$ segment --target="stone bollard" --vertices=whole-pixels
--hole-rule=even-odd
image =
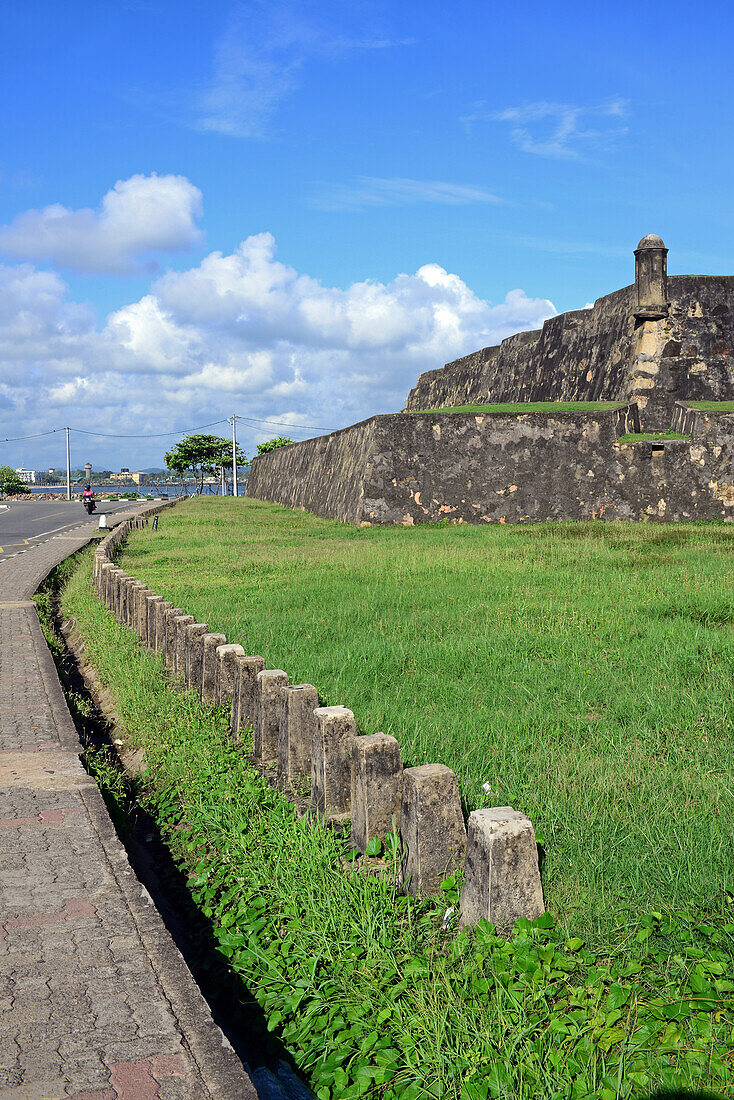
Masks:
[[[124,571],[121,578],[120,601],[120,611],[119,620],[121,624],[127,626],[129,621],[130,608],[130,604],[132,597],[132,589],[133,579]]]
[[[327,819],[340,819],[349,815],[350,808],[352,768],[356,727],[353,713],[342,705],[314,709],[316,724],[312,746],[312,770],[311,807],[313,811]]]
[[[140,589],[144,587],[141,581],[131,578],[128,588],[126,607],[126,624],[131,630],[136,630],[137,610],[137,595]]]
[[[155,626],[155,653],[165,661],[166,643],[166,624],[165,615],[167,611],[171,610],[173,606],[171,601],[162,600],[156,605],[155,614],[156,621]]]
[[[110,609],[118,623],[120,618],[122,575],[122,570],[115,565],[111,580],[111,604]]]
[[[101,580],[101,597],[104,604],[109,610],[111,606],[111,593],[112,571],[115,567],[112,563],[107,561],[102,565]]]
[[[122,569],[118,567],[115,579],[114,606],[114,611],[115,617],[119,623],[122,623],[124,612],[124,579],[126,575]]]
[[[231,707],[231,702],[234,691],[235,677],[235,659],[240,656],[245,657],[244,647],[236,643],[226,643],[217,647],[217,672],[215,686],[215,706],[227,705]]]
[[[277,759],[278,747],[278,735],[280,719],[280,697],[282,688],[288,685],[289,681],[287,674],[282,670],[261,670],[257,676],[257,686],[255,700],[255,711],[253,727],[254,759],[259,764],[269,763]]]
[[[401,878],[409,893],[423,898],[438,894],[441,881],[462,864],[466,845],[466,833],[456,776],[448,767],[438,764],[429,764],[403,770],[401,796],[400,837],[403,850]]]
[[[162,597],[152,592],[146,596],[146,633],[145,640],[148,648],[151,652],[155,652],[156,648],[156,636],[157,608],[158,604],[162,602]]]
[[[284,789],[306,777],[310,779],[312,750],[316,721],[314,712],[319,706],[318,691],[314,686],[306,684],[285,686],[281,691],[279,728],[277,751],[277,781],[279,786]]]
[[[193,615],[181,614],[175,617],[175,654],[173,668],[173,672],[179,679],[183,679],[185,674],[186,660],[186,640],[185,627],[196,621]]]
[[[264,669],[264,659],[259,656],[235,656],[235,678],[230,719],[230,734],[233,741],[239,742],[241,729],[253,726],[254,720],[255,699],[257,684],[257,674]]]
[[[203,649],[203,636],[209,632],[208,624],[193,622],[185,626],[186,643],[185,666],[183,674],[186,688],[200,690]]]
[[[400,749],[396,738],[382,733],[356,737],[354,743],[351,796],[351,816],[352,820],[351,839],[357,849],[364,853],[368,843],[374,836],[383,840],[399,821],[402,766]]]
[[[499,935],[507,937],[512,933],[514,922],[521,917],[534,920],[545,912],[534,829],[529,817],[509,807],[482,808],[470,813],[465,865],[465,879],[460,902],[460,921],[462,925],[475,925],[483,918],[493,923]]]
[[[202,704],[214,705],[216,697],[217,659],[216,651],[219,646],[226,644],[226,635],[217,633],[207,633],[202,636],[203,649],[202,654],[200,691]]]
[[[171,608],[164,613],[165,627],[165,646],[164,657],[166,670],[171,674],[175,672],[176,645],[176,619],[184,613],[182,608]]]
[[[134,628],[142,642],[147,642],[147,596],[152,592],[147,586],[143,585],[135,591],[135,603]]]

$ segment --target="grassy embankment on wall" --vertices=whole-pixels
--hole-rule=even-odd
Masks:
[[[342,843],[334,833],[296,818],[292,808],[263,782],[227,738],[226,715],[202,708],[194,694],[171,691],[158,662],[101,606],[91,587],[89,553],[63,591],[63,613],[76,621],[89,660],[106,686],[127,744],[144,749],[147,769],[136,785],[138,801],[155,817],[232,971],[242,978],[322,1100],[363,1096],[410,1100],[426,1096],[465,1100],[605,1100],[648,1095],[657,1087],[704,1086],[730,1096],[734,1081],[730,1057],[734,1009],[734,924],[727,922],[722,880],[709,890],[712,911],[644,912],[651,891],[641,889],[587,943],[563,924],[591,926],[593,907],[581,906],[553,927],[551,916],[519,929],[509,944],[496,938],[488,925],[469,935],[441,929],[444,908],[456,900],[455,886],[448,882],[443,898],[421,903],[400,896],[388,880],[343,872]],[[357,568],[352,596],[377,579],[366,548],[376,550],[386,591],[375,588],[371,598],[381,614],[371,630],[377,641],[387,625],[403,648],[398,663],[413,683],[422,649],[441,640],[440,624],[451,610],[453,647],[465,620],[469,648],[449,659],[451,676],[437,684],[431,677],[410,711],[413,723],[435,706],[451,708],[456,720],[444,729],[445,759],[453,743],[469,764],[468,715],[484,713],[478,687],[456,708],[456,676],[487,662],[477,639],[497,633],[509,661],[510,635],[521,641],[516,624],[496,613],[509,597],[489,581],[494,568],[485,548],[470,567],[476,530],[454,556],[450,536],[464,537],[464,529],[433,529],[427,541],[413,539],[414,532],[372,532],[378,539],[269,506],[198,502],[166,514],[156,537],[143,531],[126,556],[128,567],[150,581],[154,566],[187,609],[208,577],[208,604],[236,638],[268,640],[292,672],[312,651],[286,642],[285,597],[299,594],[307,633],[318,631],[316,650],[331,649],[333,662],[356,684],[367,640],[355,630],[362,618],[347,606],[343,623],[329,596]],[[550,744],[541,760],[539,739],[524,736],[519,710],[503,773],[488,741],[483,750],[506,783],[516,758],[531,775],[520,804],[527,809],[533,781],[549,799],[554,783],[563,806],[580,798],[591,811],[606,758],[620,783],[622,747],[588,710],[580,727],[554,718],[545,725]],[[514,598],[522,622],[536,627],[514,659],[516,698],[525,700],[523,665],[544,662],[538,636],[544,560],[559,577],[595,545],[535,532],[532,552],[497,532],[491,558],[515,560],[515,575],[524,575],[532,558],[535,595]],[[710,528],[690,532],[702,554],[694,595],[689,592],[685,619],[701,623],[695,668],[723,659],[700,645],[708,631],[728,629],[712,578],[728,532]],[[706,775],[715,756],[713,742],[695,759],[693,739],[677,738],[666,761],[656,754],[670,781],[682,783],[690,817],[715,813],[698,785],[684,782],[686,770]],[[357,712],[377,690],[401,713],[392,693],[401,674],[384,653],[383,662],[365,681]],[[582,601],[569,592],[549,623],[562,640],[584,628]],[[646,544],[647,559],[690,555],[668,528],[668,542]],[[447,590],[463,593],[479,565],[490,577],[476,578],[471,607],[446,607]],[[618,529],[615,546],[632,572],[641,536],[636,530],[627,548]],[[612,787],[608,793],[625,828],[635,828],[630,807]],[[629,773],[660,743],[649,738],[627,755]],[[568,827],[546,816],[548,858]],[[674,587],[658,594],[656,623],[667,623]],[[431,588],[418,566],[432,546]],[[591,671],[595,648],[592,633],[580,672]],[[658,655],[657,679],[672,675],[663,652]],[[306,592],[308,569],[317,569],[320,588]],[[589,817],[589,829],[598,834],[606,819],[598,813]],[[238,600],[232,600],[226,569],[233,569]],[[190,552],[209,562],[209,568],[191,567]],[[250,577],[247,600],[237,582],[243,574]],[[564,700],[588,707],[591,700],[570,694]],[[654,676],[641,680],[650,703]],[[494,592],[495,614],[487,603],[480,592]],[[234,508],[247,520],[232,530]],[[646,825],[655,841],[655,821],[648,812]],[[604,855],[614,868],[616,852],[607,847]]]
[[[619,920],[622,911],[699,904],[718,909],[734,888],[734,737],[731,702],[734,692],[734,528],[722,525],[564,523],[506,527],[430,526],[361,530],[257,501],[191,501],[165,516],[158,531],[134,532],[123,557],[123,567],[217,631],[288,672],[292,683],[313,682],[327,704],[344,704],[354,711],[361,733],[384,731],[398,738],[406,766],[438,760],[456,770],[466,807],[510,804],[529,815],[544,843],[543,881],[547,904],[570,927],[591,933]]]

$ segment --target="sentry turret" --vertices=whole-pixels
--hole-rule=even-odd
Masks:
[[[637,306],[635,317],[637,321],[657,320],[667,316],[669,304],[667,297],[667,258],[668,250],[660,236],[653,234],[648,234],[641,239],[635,251],[635,279],[637,294]]]

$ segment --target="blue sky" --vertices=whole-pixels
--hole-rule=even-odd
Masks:
[[[239,412],[277,425],[242,424],[244,448],[281,431],[301,439],[313,431],[280,425],[342,426],[368,414],[399,409],[418,373],[631,282],[634,245],[645,232],[661,233],[670,248],[670,272],[734,272],[734,239],[729,181],[732,168],[731,15],[724,3],[598,6],[585,4],[392,3],[35,2],[0,7],[0,360],[0,439],[70,424],[106,434],[170,433]],[[157,464],[170,440],[85,440],[85,456],[98,466]],[[57,439],[0,444],[0,462],[41,466],[61,459]]]

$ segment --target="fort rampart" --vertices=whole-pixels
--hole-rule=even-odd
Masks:
[[[357,524],[415,524],[447,518],[459,522],[521,522],[564,519],[731,519],[734,515],[734,413],[702,413],[680,404],[676,414],[692,438],[622,443],[619,436],[639,430],[635,403],[604,411],[584,412],[471,413],[391,414],[373,418],[336,433],[275,450],[254,459],[246,495]]]
[[[547,320],[539,331],[516,334],[494,347],[489,347],[422,374],[408,397],[406,411],[430,410],[441,407],[504,402],[561,401],[636,401],[644,430],[669,428],[676,401],[729,399],[734,391],[734,276],[674,276],[667,279],[669,306],[666,316],[642,321],[635,313],[636,288],[634,284],[598,299],[590,309],[565,313]]]

